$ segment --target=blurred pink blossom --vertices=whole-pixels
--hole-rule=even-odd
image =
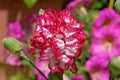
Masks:
[[[8,27],[8,31],[7,36],[9,37],[10,36],[14,37],[22,42],[25,42],[25,34],[23,30],[22,31],[22,27],[19,21],[15,21],[17,22],[13,22],[9,23]]]
[[[87,61],[85,67],[86,65],[86,68],[88,71],[90,75],[91,79],[92,80],[109,80],[110,73],[109,72],[108,67],[107,69],[108,61],[108,60],[104,58],[100,58],[95,56],[93,57],[92,57]]]
[[[92,0],[73,0],[68,4],[67,4],[66,8],[69,9],[75,8],[76,6],[80,4],[86,7],[87,7],[91,4]]]
[[[38,15],[36,14],[30,14],[32,15],[25,16],[25,20],[28,22],[32,23],[37,21]]]
[[[99,31],[94,30],[94,35],[93,33],[94,36],[92,40],[91,49],[92,56],[93,55],[99,56],[110,59],[112,58],[120,55],[120,35],[119,37],[120,33],[120,28],[118,24],[118,26],[112,25],[110,26],[105,28]]]
[[[94,22],[93,26],[95,27],[92,29],[98,29],[96,30],[104,28],[111,25],[118,24],[120,23],[120,15],[118,14],[116,13],[118,12],[114,12],[116,11],[108,8],[104,8],[104,9],[100,11],[98,16]]]
[[[105,8],[106,9],[103,9],[100,13],[100,14],[96,20],[95,20],[92,33],[92,37],[91,50],[91,54],[94,55],[101,57],[102,57],[106,58],[110,60],[112,58],[120,55],[120,35],[119,37],[120,33],[120,16],[116,13],[115,12],[115,11]],[[109,24],[104,24],[104,23],[108,22],[106,21],[109,21]]]
[[[45,75],[47,78],[50,71],[48,67],[48,61],[39,61],[39,60],[38,58],[35,62],[36,67],[42,71]],[[34,72],[37,77],[37,80],[47,80],[39,74],[39,73],[35,68]]]
[[[82,3],[82,0],[73,0],[68,4],[67,4],[66,8],[69,9],[76,7],[81,1]]]

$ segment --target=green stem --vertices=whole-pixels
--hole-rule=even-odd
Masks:
[[[109,0],[109,6],[107,6],[111,9],[113,9],[114,4],[115,0]]]
[[[115,76],[111,73],[110,74],[110,79],[108,80],[114,80]]]
[[[22,50],[20,53],[21,58],[22,57],[27,61],[38,71],[41,76],[42,76],[47,80],[49,80],[47,78],[42,71],[39,70],[30,59],[29,56],[28,58]]]

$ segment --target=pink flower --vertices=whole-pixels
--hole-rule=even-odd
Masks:
[[[51,72],[56,73],[63,74],[64,70],[67,70],[71,65],[71,69],[73,72],[77,72],[77,70],[74,59],[79,56],[82,50],[86,36],[82,29],[83,29],[84,25],[80,23],[77,22],[72,16],[71,12],[65,10],[58,12],[54,10],[50,9],[46,9],[43,14],[39,16],[37,24],[37,26],[34,30],[34,34],[30,41],[32,53],[34,54],[38,52],[40,55],[40,60],[49,60],[49,67],[51,71]]]
[[[94,29],[98,29],[96,30],[101,29],[107,27],[105,26],[110,26],[111,25],[120,23],[120,16],[113,10],[108,8],[104,8],[104,9],[100,11],[98,16],[94,23]]]
[[[76,7],[78,4],[82,2],[82,0],[73,0],[68,4],[67,4],[66,8],[69,9]]]
[[[48,77],[48,75],[50,71],[48,67],[48,61],[39,61],[39,60],[38,58],[35,62],[36,67],[42,71],[45,75],[46,76]],[[41,76],[37,70],[35,68],[34,72],[37,77],[37,80],[47,80],[45,78]]]
[[[100,14],[96,20],[95,19],[92,35],[93,35],[92,39],[91,50],[91,54],[94,55],[101,57],[103,57],[109,59],[110,59],[119,55],[120,55],[120,49],[119,51],[120,45],[120,39],[119,34],[120,36],[120,30],[119,32],[120,28],[119,26],[120,24],[120,16],[116,13],[115,12],[115,11],[105,8],[105,9],[100,12]]]
[[[25,34],[22,30],[20,23],[17,21],[16,22],[10,23],[8,26],[8,31],[7,36],[11,36],[16,38],[20,41],[24,43],[25,41]],[[4,56],[5,60],[6,63],[12,65],[16,66],[20,66],[21,64],[20,65],[21,58],[20,57],[16,55],[10,54],[10,51],[9,53],[6,49],[4,52],[5,52]]]
[[[38,16],[37,14],[31,14],[33,15],[25,16],[25,20],[31,23],[35,22],[37,20]]]
[[[90,75],[91,79],[92,80],[109,80],[110,73],[109,72],[108,68],[107,67],[109,60],[105,59],[106,58],[101,58],[94,56],[95,57],[91,57],[86,63],[86,65],[85,65]]]
[[[22,42],[25,42],[25,34],[23,30],[22,29],[20,22],[16,21],[17,22],[13,22],[8,25],[8,35],[6,36],[11,36],[16,38]]]
[[[21,58],[20,57],[16,55],[10,54],[10,51],[9,53],[6,49],[5,52],[5,62],[8,64],[15,66],[20,66],[21,65],[20,60],[21,62]]]
[[[112,25],[103,29],[98,32],[99,31],[94,31],[94,36],[92,40],[91,49],[92,56],[93,55],[95,55],[103,57],[110,59],[112,58],[120,55],[120,35],[119,37],[120,33],[120,29],[119,25]]]
[[[91,4],[92,0],[73,0],[68,4],[67,4],[66,8],[69,9],[75,8],[76,6],[80,4],[81,6],[81,4],[86,7],[87,7]]]
[[[91,5],[92,1],[93,0],[83,0],[83,4],[85,7],[89,7]]]

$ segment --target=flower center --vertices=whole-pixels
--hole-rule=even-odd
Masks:
[[[107,42],[113,44],[114,40],[113,39],[111,36],[108,36],[106,39]]]
[[[98,68],[93,68],[92,73],[93,74],[95,74],[98,70]]]
[[[108,19],[103,23],[103,27],[105,27],[111,24],[111,21]]]
[[[114,41],[112,37],[113,36],[109,36],[105,38],[105,44],[104,45],[106,49],[110,52],[111,52],[114,42]]]

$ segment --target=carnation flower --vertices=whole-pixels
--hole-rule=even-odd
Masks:
[[[7,36],[9,37],[11,37],[9,36],[14,37],[20,41],[24,43],[25,41],[25,34],[22,30],[20,23],[17,21],[16,22],[10,23],[8,26],[8,31]],[[21,58],[20,57],[16,55],[10,54],[10,51],[9,53],[6,49],[5,52],[5,57],[4,55],[6,63],[11,65],[20,66],[20,62]]]
[[[86,65],[86,68],[88,71],[90,75],[91,79],[92,80],[109,80],[110,73],[109,72],[107,67],[108,63],[109,60],[108,60],[104,58],[100,58],[95,56],[93,57],[92,57],[87,61],[85,67]]]
[[[33,54],[38,53],[40,54],[40,60],[49,60],[49,67],[52,73],[56,73],[63,74],[64,70],[67,70],[70,66],[72,71],[73,72],[77,72],[77,70],[74,59],[80,55],[83,47],[86,36],[82,29],[83,29],[84,25],[80,23],[79,23],[74,19],[70,11],[65,10],[58,12],[54,10],[50,9],[46,9],[43,14],[39,16],[37,23],[37,27],[34,30],[34,32],[33,37],[32,37],[30,42],[31,46],[31,50]]]

